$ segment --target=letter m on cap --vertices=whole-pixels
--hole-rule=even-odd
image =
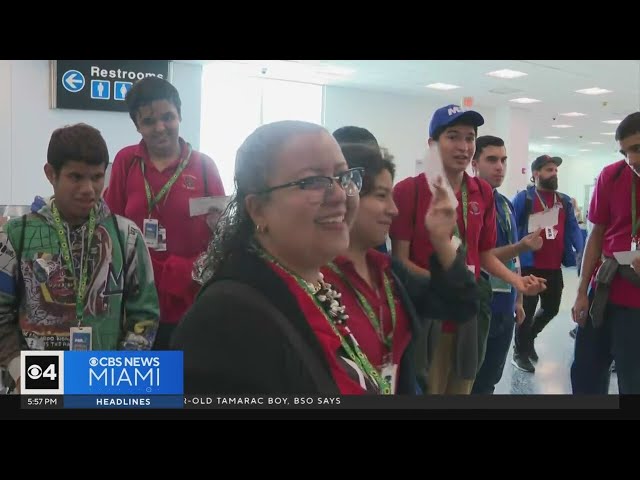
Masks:
[[[450,116],[456,113],[458,113],[462,112],[462,110],[461,108],[457,106],[454,106],[448,109],[448,115]]]

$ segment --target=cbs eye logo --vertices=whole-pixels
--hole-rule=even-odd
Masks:
[[[26,373],[25,384],[27,390],[35,389],[50,390],[59,388],[59,356],[52,356],[41,355],[37,356],[27,356],[25,359],[25,369]]]

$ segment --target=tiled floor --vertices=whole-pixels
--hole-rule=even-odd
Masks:
[[[571,318],[570,311],[574,301],[578,283],[575,267],[563,271],[565,285],[559,314],[550,323],[536,339],[536,350],[539,356],[539,361],[535,364],[536,370],[534,374],[520,371],[511,364],[513,349],[510,350],[501,381],[496,387],[496,394],[571,394],[570,373],[570,368],[573,358],[574,339],[568,333],[575,325]],[[618,394],[617,377],[612,373],[609,393]]]

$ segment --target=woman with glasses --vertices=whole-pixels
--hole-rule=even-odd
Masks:
[[[236,193],[219,221],[209,252],[205,275],[208,279],[195,303],[175,331],[171,346],[184,352],[184,389],[189,393],[273,394],[343,394],[380,393],[384,385],[376,369],[362,352],[351,331],[340,294],[324,281],[319,269],[349,247],[349,226],[355,218],[362,181],[361,170],[349,168],[335,139],[322,126],[298,121],[284,121],[261,126],[247,138],[237,152],[235,171]]]
[[[344,144],[340,147],[349,167],[363,169],[363,186],[360,192],[360,204],[355,220],[351,228],[349,249],[321,270],[326,280],[342,293],[341,299],[349,315],[349,325],[362,350],[381,374],[392,393],[411,394],[416,393],[416,374],[414,340],[426,325],[426,318],[448,318],[461,323],[473,317],[477,311],[477,287],[473,276],[468,270],[462,257],[458,255],[450,239],[456,223],[455,209],[444,189],[437,185],[434,200],[424,221],[434,245],[431,278],[418,276],[408,271],[402,263],[374,249],[387,236],[392,220],[399,213],[392,196],[395,167],[391,159],[383,155],[379,148],[358,144]]]

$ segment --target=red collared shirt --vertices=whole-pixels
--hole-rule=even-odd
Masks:
[[[602,248],[602,254],[610,258],[615,252],[624,251],[629,251],[631,244],[632,223],[631,214],[631,206],[632,182],[636,182],[636,211],[640,213],[640,179],[631,170],[623,159],[604,168],[598,178],[595,190],[592,197],[588,214],[589,221],[595,224],[604,226],[605,230]],[[640,310],[640,290],[618,274],[614,279],[610,288],[609,301],[614,304]]]
[[[547,239],[546,232],[542,232],[543,245],[542,248],[534,253],[534,267],[540,269],[549,269],[554,270],[561,269],[564,250],[565,222],[566,213],[559,195],[555,192],[543,191],[537,191],[544,202],[544,206],[540,201],[538,195],[534,195],[533,202],[533,209],[532,213],[539,213],[544,211],[545,207],[553,208],[556,204],[559,208],[558,223],[556,227],[557,233],[555,239]]]
[[[190,277],[195,259],[207,248],[211,233],[204,215],[191,217],[189,213],[189,198],[224,195],[224,189],[214,162],[207,156],[194,150],[187,165],[171,188],[151,213],[151,218],[157,219],[166,230],[167,251],[150,250],[156,285],[159,293],[161,322],[173,324],[178,322],[192,303],[199,287]],[[151,161],[144,141],[121,149],[114,159],[108,188],[103,195],[112,212],[130,219],[143,231],[143,220],[149,217],[144,178],[148,181],[154,198],[171,177],[188,151],[187,143],[180,137],[181,156],[160,173]],[[203,173],[207,175],[207,190],[205,194]],[[145,173],[143,177],[140,161],[145,162]]]
[[[340,275],[328,267],[323,267],[322,272],[326,281],[335,286],[342,295],[341,299],[349,317],[348,324],[358,343],[373,365],[379,369],[384,363],[386,354],[389,353],[378,332],[367,316],[351,286],[357,289],[365,298],[378,318],[382,318],[382,324],[385,337],[392,331],[392,317],[383,282],[383,271],[390,281],[394,300],[393,304],[396,312],[396,324],[393,330],[392,349],[392,357],[393,363],[399,366],[403,355],[411,339],[411,334],[409,318],[395,287],[391,272],[391,261],[388,256],[371,248],[366,255],[366,259],[372,273],[377,291],[370,287],[368,283],[356,272],[353,262],[346,257],[340,256],[335,259],[334,263],[347,279],[348,283],[343,280]],[[398,366],[396,376],[400,375]]]
[[[206,249],[211,233],[204,216],[190,217],[189,212],[189,199],[206,196],[204,187],[203,172],[207,175],[207,196],[224,195],[224,189],[215,164],[212,159],[201,153],[194,150],[188,164],[169,191],[150,214],[166,229],[167,239],[167,254],[173,254],[184,257],[195,257]],[[160,173],[152,164],[144,140],[138,144],[126,147],[119,151],[114,160],[109,185],[104,197],[111,211],[134,221],[139,228],[143,229],[143,220],[148,217],[148,204],[146,196],[144,179],[139,159],[145,162],[145,175],[154,197],[174,174],[182,157],[187,154],[187,143],[180,137],[181,157]],[[157,255],[164,258],[165,252],[151,251],[152,256]]]
[[[424,220],[433,195],[427,183],[425,173],[408,178],[398,183],[394,188],[394,199],[399,211],[390,228],[391,239],[410,241],[409,259],[421,267],[429,270],[429,260],[434,250],[424,224]],[[496,244],[496,212],[492,188],[487,182],[477,177],[470,177],[465,171],[463,181],[467,184],[468,198],[467,231],[464,225],[462,199],[462,189],[455,195],[458,201],[457,214],[457,222],[460,233],[466,240],[467,249],[466,260],[468,266],[473,269],[477,280],[480,275],[480,253],[494,248]],[[443,331],[456,332],[456,324],[444,321]]]

